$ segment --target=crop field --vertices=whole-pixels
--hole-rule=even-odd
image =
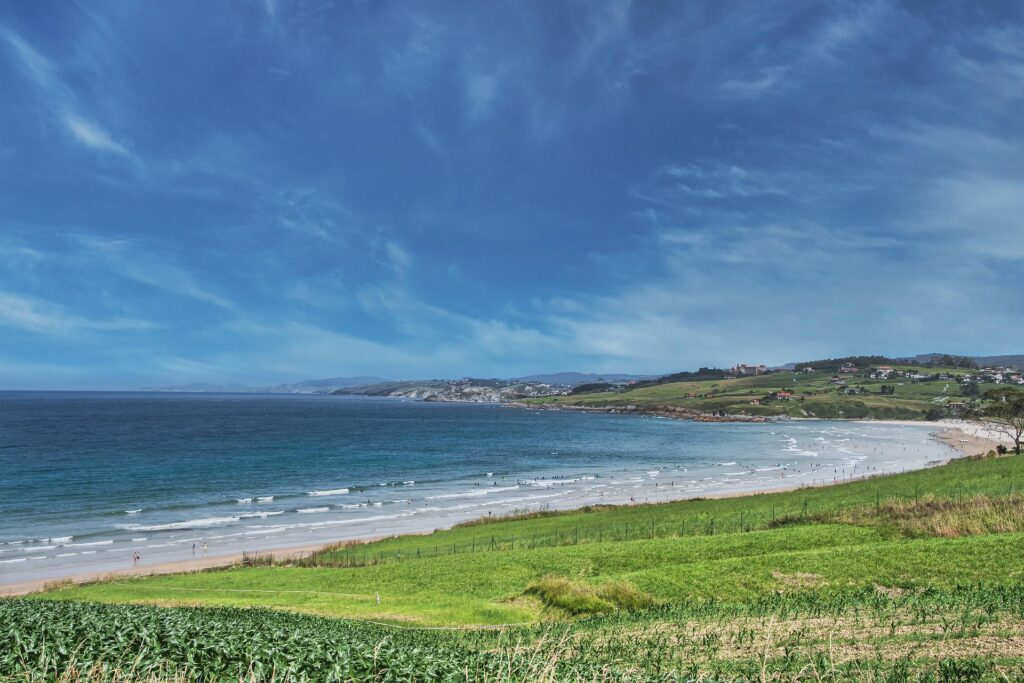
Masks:
[[[0,601],[1,674],[19,680],[199,680],[759,680],[1010,680],[1024,676],[1024,562],[1024,457],[961,459],[927,470],[775,494],[533,515],[518,519],[484,520],[437,533],[336,548],[298,562],[62,586],[24,599]]]
[[[1024,677],[1024,583],[1003,583],[914,591],[876,587],[828,595],[806,590],[741,603],[704,600],[585,618],[577,621],[490,630],[421,630],[253,609],[194,609],[17,600],[0,601],[0,676],[6,680],[159,681],[237,680],[396,681],[675,681],[742,680],[825,681],[856,680],[895,681],[1002,681]]]

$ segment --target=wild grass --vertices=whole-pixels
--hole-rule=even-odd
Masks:
[[[370,543],[350,543],[308,556],[298,563],[311,566],[359,566],[434,557],[531,548],[554,547],[584,543],[701,536],[771,528],[779,519],[825,519],[836,511],[857,508],[868,514],[879,505],[918,504],[922,499],[961,500],[984,495],[994,500],[1021,494],[1024,483],[1024,458],[1009,457],[980,459],[962,458],[938,467],[913,472],[874,477],[826,487],[804,488],[785,492],[714,499],[698,499],[650,505],[598,506],[563,512],[544,511],[505,518],[487,518],[425,535],[397,537]]]
[[[652,597],[640,591],[628,582],[620,580],[609,581],[596,586],[587,585],[564,577],[548,575],[530,584],[524,594],[537,596],[546,606],[560,610],[570,615],[599,614],[620,610],[637,611],[651,607],[655,602]]]
[[[796,524],[819,523],[846,524],[881,527],[894,535],[910,538],[935,537],[951,538],[975,535],[1022,532],[1024,528],[1024,495],[1017,494],[998,497],[982,494],[965,498],[941,498],[931,495],[926,495],[915,500],[888,500],[873,506],[861,506],[817,513],[810,516],[789,515],[775,519],[769,526],[775,528]]]

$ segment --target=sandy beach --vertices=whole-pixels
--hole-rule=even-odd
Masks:
[[[47,590],[65,583],[86,583],[120,578],[200,571],[240,564],[244,558],[240,552],[214,554],[204,558],[158,562],[106,571],[75,573],[56,578],[44,578],[15,582],[0,586],[0,595],[18,595]],[[1000,435],[974,423],[955,420],[945,420],[933,423],[932,438],[950,447],[950,457],[929,461],[926,466],[933,466],[946,462],[953,457],[974,455],[992,450],[1000,441]],[[392,533],[349,536],[319,543],[294,545],[272,548],[260,552],[281,560],[310,553],[340,542],[367,542],[398,534],[428,533],[450,527],[470,517],[460,516],[443,522],[437,518],[437,523],[429,528],[394,528]],[[752,489],[732,491],[685,493],[661,489],[660,495],[653,499],[646,498],[638,503],[660,503],[691,499],[696,497],[713,498],[733,497],[827,485],[834,482],[823,480],[794,483],[781,479],[776,482],[763,483]],[[909,425],[921,427],[923,423],[908,421],[852,421],[860,423],[898,426]],[[556,509],[571,509],[594,502],[589,500],[580,499],[576,501],[564,501]],[[848,474],[838,481],[851,481],[878,475],[869,472],[862,474]]]
[[[850,420],[856,422],[895,426],[906,425],[933,425],[938,429],[934,434],[935,438],[959,450],[965,455],[975,455],[993,450],[999,445],[1012,447],[1013,443],[1006,434],[997,431],[980,423],[967,420],[944,419],[933,422],[923,423],[919,421],[903,420]]]

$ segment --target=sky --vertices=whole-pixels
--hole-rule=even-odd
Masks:
[[[556,371],[661,373],[741,362],[773,364],[854,354],[1023,353],[1024,342],[1024,4],[1017,2],[740,2],[516,1],[461,2],[286,0],[157,3],[0,0],[0,388],[117,389],[196,382],[264,384],[349,375],[413,378],[520,375]]]

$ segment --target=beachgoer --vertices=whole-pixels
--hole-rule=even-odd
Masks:
[[[192,556],[194,559],[196,555],[197,545],[195,541],[193,541],[192,546]]]
[[[202,548],[203,552],[203,557],[206,558],[207,556],[208,549],[208,545],[206,541],[204,540]]]

